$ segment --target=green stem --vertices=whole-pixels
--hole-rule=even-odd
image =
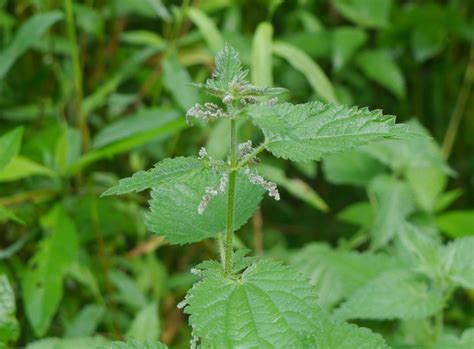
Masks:
[[[227,216],[226,242],[225,247],[225,266],[224,270],[226,274],[230,274],[232,271],[233,247],[233,240],[234,234],[233,230],[234,224],[235,191],[237,169],[236,171],[237,159],[237,151],[236,128],[236,124],[235,120],[231,119],[231,138],[230,161],[230,168],[231,168],[229,176],[228,193]]]
[[[70,53],[73,67],[75,100],[74,107],[76,115],[76,122],[81,132],[84,148],[88,149],[89,137],[86,121],[86,115],[83,110],[82,106],[83,100],[83,78],[80,60],[79,48],[75,24],[72,0],[64,0],[64,5],[66,20],[68,38],[70,46]]]

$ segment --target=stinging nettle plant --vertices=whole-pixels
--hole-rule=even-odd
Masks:
[[[226,161],[214,160],[203,147],[197,157],[179,157],[158,162],[151,170],[138,172],[129,178],[121,179],[118,185],[107,190],[103,195],[121,194],[151,189],[150,211],[146,214],[146,224],[151,231],[166,238],[172,245],[197,242],[207,238],[216,238],[219,247],[220,261],[206,261],[191,270],[201,277],[178,306],[188,313],[193,336],[192,346],[204,348],[233,348],[238,347],[255,348],[386,348],[382,337],[367,330],[329,317],[318,306],[315,292],[306,279],[292,268],[270,260],[260,260],[247,256],[248,250],[233,250],[234,234],[255,212],[265,193],[279,201],[280,196],[276,185],[262,177],[254,168],[262,152],[267,151],[275,156],[298,162],[316,161],[329,154],[345,151],[380,139],[404,137],[408,134],[404,125],[395,124],[395,117],[383,115],[381,111],[314,102],[296,105],[289,103],[278,103],[277,95],[286,90],[279,88],[254,86],[246,81],[247,71],[242,68],[237,52],[228,45],[216,55],[216,67],[212,77],[203,84],[194,84],[216,98],[220,102],[194,105],[186,114],[188,125],[196,118],[205,122],[226,118],[230,124],[230,151]],[[236,123],[237,119],[249,119],[263,134],[263,141],[255,147],[251,140],[237,140]]]

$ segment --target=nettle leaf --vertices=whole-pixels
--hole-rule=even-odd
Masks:
[[[215,172],[212,168],[206,168],[182,180],[169,183],[165,186],[153,188],[151,195],[150,207],[151,211],[146,215],[146,224],[149,229],[159,235],[163,236],[173,244],[181,244],[199,241],[207,238],[216,236],[225,231],[227,219],[227,196],[226,192],[219,194],[212,199],[203,213],[199,214],[198,209],[207,187],[218,187],[222,173]],[[264,190],[261,186],[251,184],[241,169],[237,174],[234,219],[234,231],[242,226],[253,214],[261,201]]]
[[[2,170],[18,153],[20,149],[22,136],[23,132],[23,127],[18,127],[7,133],[2,135],[0,138],[0,170]]]
[[[248,70],[243,69],[240,61],[238,52],[233,47],[226,43],[225,48],[217,53],[215,61],[216,67],[211,78],[207,80],[205,84],[192,84],[203,89],[207,92],[218,97],[223,97],[227,95],[233,97],[250,95],[259,96],[279,94],[287,90],[282,88],[262,87],[258,87],[250,84],[245,80],[248,74]]]
[[[474,260],[473,256],[474,246],[474,236],[472,237],[468,237],[457,239],[446,246],[444,256],[445,268],[448,273],[448,277],[457,284],[465,288],[474,289]]]
[[[169,185],[185,179],[203,170],[206,166],[206,162],[193,157],[178,157],[171,159],[165,159],[159,162],[151,169],[147,171],[140,171],[134,174],[132,177],[121,179],[118,185],[111,188],[104,192],[102,196],[122,194],[132,192],[139,192],[151,188],[156,188],[165,185]]]
[[[75,260],[78,249],[78,238],[74,224],[61,206],[56,206],[47,216],[43,217],[42,223],[45,229],[50,233],[43,239],[37,252],[30,261],[27,269],[22,276],[22,284],[23,298],[26,314],[33,329],[39,337],[45,334],[62,298],[63,292],[63,277],[68,268]]]
[[[193,328],[193,335],[200,337],[203,348],[234,348],[238,347],[255,348],[305,348],[304,339],[314,331],[314,325],[320,312],[316,302],[314,289],[307,282],[305,278],[292,268],[270,260],[262,260],[253,264],[240,275],[232,277],[216,272],[218,268],[213,272],[208,274],[201,282],[194,285],[187,295],[185,312],[191,315],[189,320]]]
[[[11,340],[15,340],[19,337],[20,333],[20,326],[15,316],[16,311],[16,307],[14,294],[7,277],[5,275],[1,275],[0,278],[0,343],[7,343]]]
[[[320,322],[313,335],[309,338],[307,346],[312,348],[331,349],[389,349],[390,347],[386,344],[384,339],[381,335],[377,334],[366,328],[359,327],[352,324],[327,319]]]
[[[396,268],[397,261],[385,254],[361,253],[350,251],[340,251],[332,249],[328,245],[320,243],[313,243],[308,245],[294,255],[290,262],[311,281],[309,282],[316,287],[318,296],[318,302],[324,306],[331,307],[344,298],[345,298],[372,279],[389,269]]]
[[[167,349],[167,346],[160,342],[156,341],[150,341],[152,340],[145,341],[129,340],[131,341],[123,342],[114,342],[107,346],[102,346],[97,349]]]
[[[385,138],[395,138],[401,136],[405,130],[404,125],[395,125],[395,116],[384,116],[380,110],[370,111],[366,108],[348,107],[340,105],[326,104],[319,102],[311,102],[304,104],[294,105],[287,103],[278,104],[273,106],[262,104],[251,107],[248,111],[251,118],[255,125],[262,129],[268,143],[267,147],[275,156],[302,162],[317,160],[326,155],[349,150],[357,146]]]
[[[418,319],[425,318],[434,314],[441,310],[444,304],[442,292],[432,289],[429,284],[415,274],[404,270],[395,270],[384,273],[372,280],[352,294],[335,312],[335,316],[345,319],[376,319],[380,320],[401,319]]]
[[[404,225],[408,216],[414,211],[414,204],[412,194],[407,184],[387,175],[382,175],[375,178],[369,186],[368,191],[374,196],[375,214],[375,219],[374,224],[370,232],[372,239],[371,243],[373,248],[377,249],[386,245]]]

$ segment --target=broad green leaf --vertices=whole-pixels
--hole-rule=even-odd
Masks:
[[[335,184],[348,184],[360,186],[365,186],[376,176],[384,172],[384,166],[378,161],[372,157],[362,152],[356,150],[335,154],[328,156],[323,159],[323,166],[324,172],[328,181]]]
[[[142,66],[145,61],[161,50],[155,47],[148,47],[139,51],[126,60],[125,62],[114,75],[92,94],[86,97],[83,102],[83,113],[87,115],[106,103],[108,96],[115,91],[120,84],[134,75],[138,69]]]
[[[204,12],[194,7],[193,7],[188,10],[189,17],[192,21],[198,28],[205,40],[210,49],[215,53],[222,49],[224,46],[224,40],[219,31],[213,20],[207,16]]]
[[[103,337],[99,336],[95,336],[93,337],[64,338],[48,338],[44,339],[28,344],[27,349],[94,349],[107,344],[109,341]]]
[[[474,235],[474,210],[464,210],[466,211],[458,210],[450,211],[442,214],[436,218],[436,223],[441,232],[453,238],[458,238],[464,236]]]
[[[360,287],[383,272],[389,269],[393,269],[397,264],[395,260],[387,255],[383,254],[362,253],[340,250],[334,250],[325,244],[319,243],[313,243],[306,246],[295,254],[291,259],[291,263],[310,280],[310,283],[315,286],[318,296],[318,302],[325,307],[331,307],[344,298],[349,296]]]
[[[20,326],[15,316],[16,310],[15,297],[12,289],[9,282],[8,278],[4,275],[0,275],[0,343],[7,343],[10,341],[16,340],[20,334]]]
[[[153,188],[151,195],[150,207],[151,211],[146,216],[147,227],[153,232],[163,236],[173,244],[181,244],[199,241],[210,237],[214,237],[225,231],[227,219],[227,192],[221,193],[212,199],[201,216],[198,212],[198,208],[207,187],[218,187],[220,182],[221,174],[215,173],[211,168],[206,168],[180,181],[176,181],[167,186]],[[256,210],[262,198],[263,189],[259,186],[250,183],[248,178],[240,171],[237,176],[235,205],[234,230],[236,230],[246,222]]]
[[[375,216],[374,224],[370,232],[372,239],[371,244],[374,249],[380,248],[386,245],[397,233],[404,225],[408,216],[414,211],[414,204],[412,194],[407,184],[387,175],[382,175],[375,178],[370,184],[368,189],[369,193],[373,197],[373,201]]]
[[[410,272],[402,270],[396,270],[384,273],[372,280],[357,290],[336,310],[335,316],[345,319],[374,319],[379,320],[402,319],[420,319],[433,315],[442,309],[444,305],[443,295],[418,276]]]
[[[235,348],[239,347],[258,348],[305,348],[304,343],[305,337],[312,333],[316,321],[320,312],[317,305],[314,289],[310,287],[305,278],[298,274],[294,269],[269,260],[261,260],[251,265],[240,275],[226,277],[222,272],[218,272],[219,265],[208,272],[203,280],[194,285],[187,295],[185,301],[186,305],[185,312],[191,315],[189,319],[195,335],[201,338],[202,347],[219,348]]]
[[[167,346],[161,343],[162,342],[147,340],[149,341],[128,340],[130,341],[124,342],[114,342],[107,346],[102,346],[96,349],[167,349]]]
[[[61,172],[64,172],[67,168],[70,165],[79,158],[81,151],[81,136],[79,130],[68,126],[65,126],[62,130],[62,132],[56,144],[55,155],[56,164]]]
[[[400,99],[405,98],[406,92],[405,79],[400,69],[390,54],[382,50],[368,50],[361,53],[357,56],[357,63],[368,78],[375,81],[390,91]]]
[[[462,334],[459,338],[451,334],[445,333],[447,334],[442,334],[435,345],[430,348],[435,349],[472,349],[474,346],[474,328],[467,328]]]
[[[338,101],[334,91],[334,87],[320,66],[309,57],[305,52],[294,46],[281,41],[273,42],[273,52],[277,55],[288,61],[293,68],[299,71],[304,75],[315,92],[320,98],[327,102],[333,103],[337,103]]]
[[[181,109],[186,110],[190,108],[198,102],[198,91],[190,85],[192,81],[188,71],[181,65],[175,52],[168,55],[162,62],[163,76],[163,83],[166,89],[169,91],[175,102]]]
[[[290,193],[294,196],[300,199],[319,210],[326,212],[330,209],[327,204],[312,187],[300,179],[296,178],[288,178],[283,170],[278,167],[266,164],[260,164],[257,168],[260,174],[264,176],[267,179],[286,189]]]
[[[389,24],[389,20],[392,4],[392,0],[332,0],[332,3],[343,16],[359,25],[371,28],[384,28]]]
[[[68,268],[75,260],[78,249],[78,239],[73,221],[69,218],[64,210],[61,206],[56,206],[48,215],[43,217],[43,223],[44,229],[49,232],[42,240],[36,253],[28,263],[28,267],[23,274],[21,279],[22,283],[23,299],[25,309],[27,317],[35,333],[39,336],[43,336],[46,332],[63,296],[63,277]]]
[[[147,171],[140,171],[134,174],[132,177],[121,179],[118,185],[111,188],[102,194],[101,196],[122,194],[135,191],[136,192],[151,188],[157,188],[163,186],[167,186],[184,180],[202,171],[207,166],[205,161],[198,160],[197,158],[187,157],[178,157],[171,159],[165,159],[159,162],[151,169]]]
[[[447,183],[447,174],[438,166],[430,166],[432,167],[414,168],[406,169],[405,175],[408,183],[413,191],[417,205],[422,209],[430,213],[435,210],[437,201],[439,197],[442,193]]]
[[[17,156],[11,160],[7,166],[0,171],[0,182],[7,182],[14,181],[34,176],[40,176],[55,177],[56,173],[50,169],[31,160],[22,156]]]
[[[58,10],[49,12],[33,15],[24,23],[16,33],[10,44],[0,54],[0,62],[2,62],[0,66],[0,80],[3,79],[18,58],[22,55],[37,41],[38,41],[49,28],[63,17],[62,13]]]
[[[266,139],[267,147],[275,156],[302,162],[313,160],[318,160],[327,155],[350,150],[355,147],[385,138],[392,138],[402,135],[405,130],[403,126],[395,124],[395,116],[384,116],[380,110],[370,111],[366,108],[359,109],[355,107],[351,108],[318,102],[310,102],[305,104],[294,105],[287,103],[278,104],[270,107],[264,104],[254,106],[249,109],[249,115],[256,126],[262,129]]]
[[[260,23],[255,32],[252,45],[251,68],[251,83],[257,86],[273,86],[272,59],[272,48],[273,26],[267,22]]]
[[[104,315],[106,309],[102,306],[94,304],[89,304],[82,308],[80,312],[76,316],[70,324],[66,327],[65,337],[84,337],[93,335],[96,331]]]
[[[308,348],[335,349],[389,349],[390,347],[386,345],[384,338],[381,335],[377,334],[366,328],[358,327],[352,324],[328,319],[324,319],[317,325],[315,330],[308,341]]]
[[[125,336],[125,337],[129,339],[144,340],[158,340],[160,335],[160,322],[158,312],[158,307],[156,303],[151,303],[140,310],[134,319],[132,323]]]
[[[23,131],[23,127],[18,127],[9,132],[6,133],[0,136],[0,171],[7,166],[14,157],[18,155],[21,146],[21,142]]]
[[[332,37],[332,62],[336,71],[342,69],[350,60],[356,51],[366,42],[368,38],[366,32],[360,28],[354,27],[337,27],[337,29],[333,32]]]
[[[455,283],[465,288],[474,289],[474,260],[473,256],[474,248],[474,236],[456,239],[446,246],[443,260],[445,264],[445,269],[447,272],[449,278]]]

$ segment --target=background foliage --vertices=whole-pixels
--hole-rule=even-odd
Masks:
[[[321,1],[207,1],[113,0],[108,1],[0,0],[0,216],[2,231],[0,238],[0,342],[35,348],[79,348],[106,345],[108,339],[161,340],[173,348],[188,348],[190,336],[186,315],[176,307],[197,277],[188,270],[200,261],[218,256],[215,244],[208,240],[193,245],[169,246],[166,241],[147,232],[143,219],[148,193],[133,193],[119,198],[99,196],[119,179],[148,168],[162,158],[195,154],[204,144],[213,158],[222,158],[227,152],[227,123],[187,127],[184,116],[187,109],[209,97],[186,84],[205,81],[212,69],[214,54],[228,42],[238,49],[255,85],[283,86],[291,92],[282,97],[294,102],[316,100],[381,109],[408,123],[411,130],[433,136],[404,142],[386,141],[322,159],[322,167],[313,162],[292,164],[283,160],[266,161],[258,171],[280,186],[283,199],[277,203],[267,199],[239,235],[239,244],[256,250],[258,255],[269,256],[293,264],[311,279],[323,308],[382,334],[393,347],[468,348],[473,343],[473,331],[463,331],[474,326],[473,261],[474,209],[474,100],[471,93],[474,76],[474,3],[461,0],[441,1],[343,0]],[[246,139],[255,137],[253,125],[240,123],[239,134]],[[394,255],[408,264],[402,271],[394,267]],[[373,299],[387,299],[388,306]],[[432,344],[433,328],[438,340]]]

